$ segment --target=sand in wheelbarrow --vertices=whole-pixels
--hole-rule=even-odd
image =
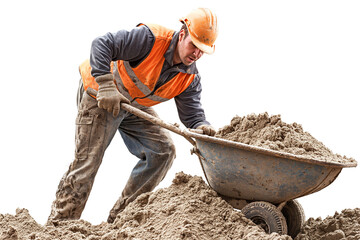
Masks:
[[[129,239],[136,240],[162,239],[166,240],[189,239],[209,240],[252,239],[292,239],[288,236],[281,236],[276,233],[267,234],[260,228],[244,217],[242,213],[235,210],[212,190],[201,177],[188,175],[181,172],[176,175],[171,186],[152,192],[140,195],[135,201],[131,203],[118,215],[113,224],[104,222],[98,225],[93,225],[83,220],[76,220],[46,223],[46,225],[40,225],[31,217],[27,209],[16,209],[16,215],[5,214],[0,216],[0,240],[18,240],[22,239],[49,240],[58,239],[63,240],[110,240]]]
[[[353,158],[349,158],[338,154],[335,154],[322,143],[316,139],[309,133],[303,130],[302,125],[297,123],[288,124],[282,121],[280,115],[274,115],[270,116],[267,112],[259,114],[251,114],[242,117],[236,116],[231,120],[230,124],[225,126],[217,131],[215,137],[243,143],[268,149],[292,154],[312,159],[337,163],[353,163],[357,162]]]

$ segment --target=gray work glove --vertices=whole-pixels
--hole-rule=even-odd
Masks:
[[[107,74],[96,77],[95,80],[98,83],[99,87],[97,95],[98,107],[107,110],[109,113],[113,113],[114,118],[115,117],[119,114],[120,110],[120,104],[121,102],[130,103],[130,101],[124,96],[119,92],[115,85],[114,80],[113,74]]]
[[[216,130],[210,125],[201,125],[199,126],[195,129],[199,129],[202,130],[204,134],[210,136],[214,136],[216,132]]]

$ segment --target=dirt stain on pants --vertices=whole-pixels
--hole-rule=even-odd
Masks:
[[[80,84],[78,98],[78,115],[76,119],[75,148],[75,160],[70,164],[69,168],[60,181],[56,194],[56,198],[52,205],[49,220],[76,219],[80,218],[92,188],[95,177],[100,166],[106,149],[117,131],[120,133],[129,151],[139,159],[136,165],[133,169],[125,187],[120,197],[111,210],[108,218],[108,222],[113,222],[117,214],[123,210],[126,206],[138,196],[143,193],[151,191],[161,182],[170,168],[175,157],[175,147],[169,133],[164,129],[159,126],[138,117],[125,111],[121,110],[119,115],[115,118],[105,110],[98,108],[96,100],[83,91],[82,83]],[[158,116],[152,108],[146,107],[138,107],[142,110],[154,116]]]

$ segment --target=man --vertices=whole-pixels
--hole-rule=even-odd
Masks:
[[[174,98],[176,103],[180,119],[187,128],[200,129],[207,135],[215,135],[215,130],[206,119],[200,101],[201,86],[200,79],[195,63],[205,53],[212,54],[215,49],[214,43],[218,34],[217,27],[217,17],[208,9],[200,8],[192,11],[187,17],[180,20],[183,24],[181,30],[177,32],[158,25],[147,25],[141,24],[131,31],[122,30],[115,33],[109,33],[94,40],[92,44],[90,60],[83,63],[80,67],[81,79],[78,96],[78,115],[76,121],[76,144],[75,159],[61,180],[56,193],[56,199],[53,203],[49,220],[79,219],[84,208],[92,187],[95,176],[100,165],[106,148],[110,143],[116,131],[119,131],[129,151],[139,159],[130,176],[121,196],[112,209],[108,218],[108,222],[113,222],[116,216],[120,212],[132,201],[141,194],[153,190],[165,176],[175,157],[175,147],[168,132],[159,126],[131,114],[121,109],[121,103],[130,104],[152,115],[157,116],[155,112],[151,106]],[[97,94],[92,95],[85,90],[89,88],[97,90]]]

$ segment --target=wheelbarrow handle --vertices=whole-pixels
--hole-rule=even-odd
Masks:
[[[172,124],[165,122],[159,118],[151,115],[137,108],[136,108],[129,104],[125,103],[121,103],[121,108],[137,116],[153,123],[171,131],[178,134],[182,136],[186,139],[194,146],[196,146],[195,142],[191,137],[187,136],[185,132],[178,127],[177,124]]]
[[[137,108],[136,108],[129,104],[125,103],[121,103],[121,109],[123,109],[130,113],[131,113],[141,118],[151,122],[164,128],[178,134],[182,136],[187,140],[195,147],[196,145],[195,141],[190,137],[187,135],[185,131],[179,128],[178,124],[170,124],[165,122],[159,118],[151,115]],[[87,88],[86,92],[90,95],[92,96],[96,96],[97,95],[97,91],[91,88]]]

